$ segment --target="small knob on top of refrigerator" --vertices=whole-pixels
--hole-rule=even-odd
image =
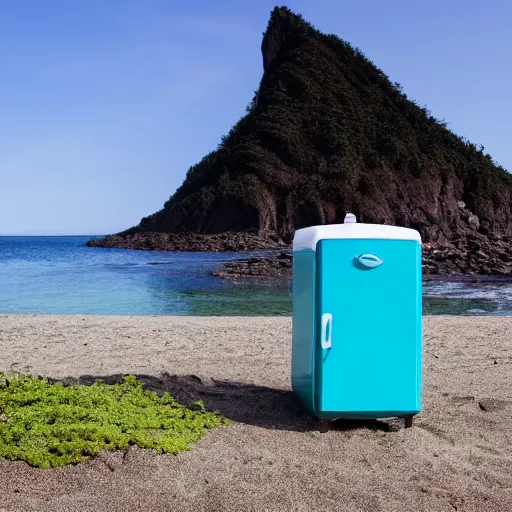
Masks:
[[[345,216],[344,221],[344,223],[357,223],[356,217],[355,215],[351,213],[347,213]]]

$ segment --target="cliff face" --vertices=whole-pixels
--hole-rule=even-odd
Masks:
[[[148,232],[209,234],[244,231],[289,242],[296,228],[317,224],[340,222],[347,211],[355,212],[360,222],[395,224],[419,229],[425,242],[450,243],[472,236],[482,240],[512,236],[512,177],[479,148],[455,135],[424,108],[409,100],[404,92],[357,49],[333,35],[324,35],[286,8],[274,8],[262,42],[264,72],[260,86],[245,115],[222,140],[217,150],[189,169],[185,181],[159,212],[143,219],[139,225],[124,232],[120,236]]]

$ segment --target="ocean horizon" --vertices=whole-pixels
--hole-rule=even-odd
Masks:
[[[264,256],[268,251],[245,253],[204,253],[145,251],[86,247],[85,243],[88,239],[105,235],[0,235],[0,314],[161,315],[291,315],[291,284],[286,280],[249,278],[232,281],[209,275],[225,262],[253,256]],[[512,315],[512,277],[472,276],[447,277],[423,276],[423,314],[428,315]]]

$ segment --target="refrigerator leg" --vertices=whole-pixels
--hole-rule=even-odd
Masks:
[[[330,420],[326,419],[321,419],[321,422],[320,433],[327,433],[329,430]]]
[[[413,424],[413,415],[406,415],[408,416],[404,416],[404,428],[411,428]]]

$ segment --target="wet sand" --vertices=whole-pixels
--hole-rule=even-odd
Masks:
[[[291,318],[36,316],[0,316],[0,371],[10,370],[86,383],[97,377],[115,381],[123,374],[135,374],[144,380],[149,389],[169,391],[182,401],[202,398],[208,406],[233,419],[236,423],[211,430],[190,451],[173,457],[139,449],[103,454],[76,466],[48,470],[32,469],[24,463],[0,460],[0,511],[292,511],[512,511],[512,317],[424,317],[423,409],[411,429],[403,430],[399,420],[340,423],[325,435],[318,432],[319,422],[307,414],[295,397],[290,386]]]

